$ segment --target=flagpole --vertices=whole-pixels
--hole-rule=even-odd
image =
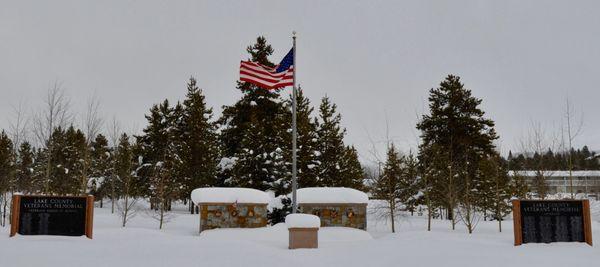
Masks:
[[[293,69],[293,82],[292,105],[292,213],[297,213],[297,150],[297,132],[296,111],[297,107],[296,98],[297,93],[296,78],[297,71],[296,50],[296,33],[297,32],[293,31]]]

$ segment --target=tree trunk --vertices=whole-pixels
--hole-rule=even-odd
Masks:
[[[431,205],[430,207],[430,202],[428,199],[427,203],[428,215],[427,214],[428,218],[427,231],[431,231],[432,212]]]
[[[394,211],[395,207],[394,202],[396,200],[391,200],[390,203],[390,209],[391,223],[392,233],[395,233],[395,216]]]
[[[498,222],[499,232],[502,232],[502,218],[498,218]]]
[[[127,218],[128,214],[128,208],[129,210],[128,203],[128,196],[127,193],[124,197],[123,217],[122,220],[122,227],[125,227],[126,225]]]
[[[46,171],[45,175],[44,188],[44,193],[49,193],[50,191],[50,175],[52,163],[52,153],[53,147],[52,142],[48,140],[49,146],[48,144]],[[54,129],[50,129],[52,130],[49,130],[49,138],[51,138],[51,134]]]
[[[6,226],[6,215],[8,199],[7,193],[3,193],[2,200],[3,198],[3,205],[2,220],[2,224],[1,222],[2,227]]]
[[[452,204],[451,206],[447,208],[447,218],[452,221],[451,222],[452,230],[455,230],[456,221],[455,218],[454,210]]]
[[[164,216],[164,205],[161,205],[160,210],[160,220],[159,229],[162,229]]]
[[[467,221],[466,225],[467,225],[469,235],[470,234],[472,234],[473,230],[472,217],[471,219],[472,214],[471,213],[471,209],[470,204],[467,209],[467,218],[466,216]]]
[[[3,226],[6,226],[6,220],[8,212],[10,212],[10,209],[8,204],[10,204],[9,199],[8,193],[6,193],[5,198],[4,207]],[[11,195],[14,194],[13,192]]]
[[[111,179],[111,214],[114,214],[115,207],[116,193],[115,187],[115,183],[114,181],[115,177],[113,176]]]

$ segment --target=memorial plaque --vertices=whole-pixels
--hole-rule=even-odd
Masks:
[[[523,243],[540,243],[563,242],[585,242],[592,245],[591,230],[591,220],[589,212],[589,201],[585,200],[552,200],[548,201],[522,200],[524,201],[516,200],[513,203],[513,213],[515,237],[515,245],[519,245]]]
[[[93,196],[83,197],[36,196],[23,196],[17,195],[13,197],[13,224],[11,228],[11,236],[17,233],[21,235],[49,235],[80,236],[85,235],[90,238],[92,237]]]

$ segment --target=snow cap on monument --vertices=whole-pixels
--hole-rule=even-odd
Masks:
[[[195,204],[206,203],[245,203],[268,204],[270,200],[269,195],[265,192],[256,189],[246,188],[234,188],[214,187],[209,188],[198,188],[193,190],[191,194],[191,199]]]
[[[294,214],[290,214],[285,217],[285,222],[287,227],[290,228],[319,228],[321,224],[320,219],[319,217],[311,214],[303,214],[298,213]]]
[[[297,194],[298,204],[307,204],[311,203],[316,204],[342,203],[363,204],[367,204],[369,199],[367,194],[361,191],[355,189],[342,187],[311,187],[307,188],[298,189]]]

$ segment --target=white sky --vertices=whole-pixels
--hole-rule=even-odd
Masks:
[[[219,114],[222,106],[234,103],[241,95],[235,88],[240,60],[247,58],[245,47],[253,42],[258,35],[265,35],[276,51],[271,61],[278,62],[290,48],[292,30],[298,31],[298,81],[316,106],[322,96],[327,95],[338,105],[348,132],[347,142],[356,145],[363,161],[370,159],[370,138],[382,149],[386,134],[386,115],[389,122],[389,137],[406,151],[415,146],[419,134],[414,128],[417,116],[427,109],[427,92],[450,73],[459,75],[475,96],[484,99],[483,107],[489,117],[496,121],[503,151],[518,150],[518,141],[533,121],[541,122],[547,129],[557,130],[561,123],[564,103],[567,95],[584,115],[583,133],[576,139],[575,146],[586,144],[593,149],[600,150],[600,127],[595,116],[599,113],[600,53],[600,1],[278,1],[0,1],[0,128],[7,128],[13,105],[23,101],[31,111],[37,109],[48,86],[57,81],[61,81],[74,103],[74,112],[80,114],[87,98],[95,93],[101,99],[103,116],[108,119],[115,115],[125,126],[125,130],[137,132],[145,125],[144,115],[152,104],[167,98],[174,101],[184,97],[186,80],[192,75],[197,78],[207,97],[208,104]]]

